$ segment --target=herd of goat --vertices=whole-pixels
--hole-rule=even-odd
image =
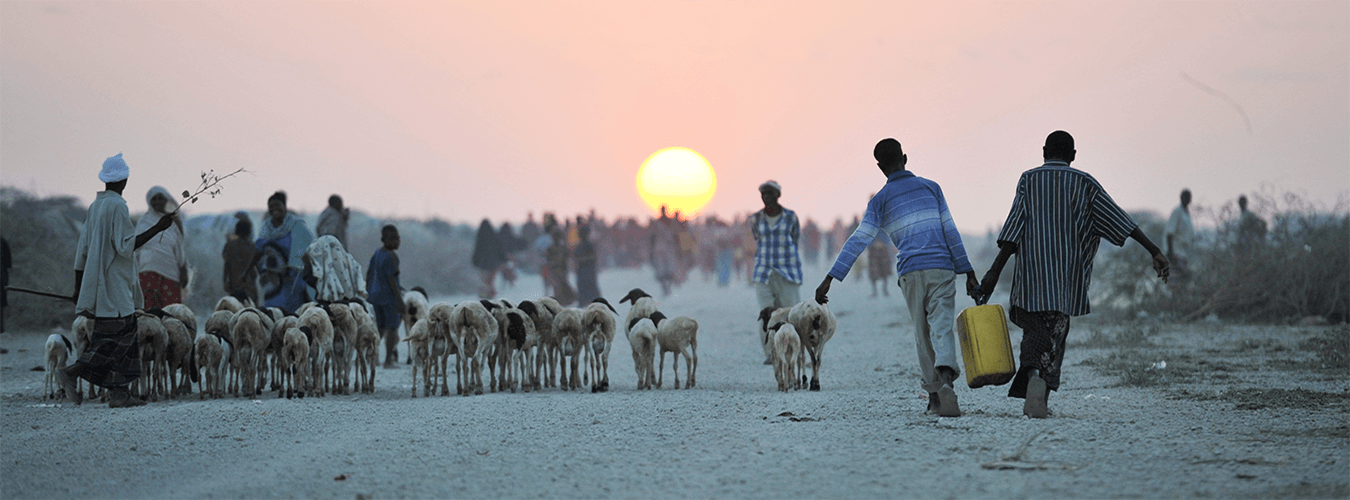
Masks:
[[[455,356],[455,393],[465,396],[484,393],[483,367],[489,371],[487,390],[494,392],[551,388],[603,392],[609,389],[608,358],[621,325],[632,350],[638,390],[663,387],[665,353],[672,353],[674,387],[680,388],[678,358],[685,357],[686,388],[695,387],[698,362],[697,346],[698,322],[687,316],[666,317],[653,297],[636,288],[619,301],[632,303],[622,324],[612,304],[600,297],[583,308],[565,307],[550,297],[513,303],[501,299],[430,304],[425,292],[417,288],[404,294],[406,309],[404,324],[412,369],[412,397],[418,396],[418,372],[422,375],[423,395],[449,395],[449,358]],[[198,334],[198,317],[186,305],[174,304],[161,309],[137,310],[137,335],[142,373],[130,390],[148,401],[190,395],[196,382],[200,399],[229,395],[259,397],[268,384],[282,398],[374,392],[375,368],[379,359],[380,334],[375,321],[362,302],[307,303],[291,315],[277,308],[261,308],[228,296],[220,299]],[[828,308],[809,299],[789,308],[765,308],[759,315],[760,338],[772,364],[779,391],[806,387],[805,365],[812,366],[810,390],[819,390],[820,352],[835,330],[836,320]],[[60,334],[50,335],[46,344],[47,398],[61,398],[54,374],[87,346],[94,327],[92,319],[77,317],[72,326],[73,341]],[[90,383],[87,397],[99,397],[98,389]]]

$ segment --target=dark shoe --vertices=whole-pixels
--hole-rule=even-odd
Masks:
[[[928,405],[925,414],[937,414],[939,407],[939,394],[936,392],[928,392]]]
[[[60,368],[55,370],[57,379],[67,398],[76,405],[81,405],[83,398],[78,386],[78,377],[66,373],[68,368]]]
[[[1048,390],[1045,381],[1039,377],[1038,371],[1032,371],[1027,386],[1027,392],[1024,404],[1024,415],[1033,418],[1046,418],[1048,415]]]
[[[958,400],[953,388],[950,383],[942,385],[937,394],[938,396],[938,415],[942,417],[957,417],[961,416],[961,411],[959,407]]]
[[[401,368],[396,362],[392,361],[386,361],[383,366],[384,369],[399,369]]]
[[[109,408],[126,408],[146,405],[145,401],[135,397],[124,391],[118,391],[120,392],[115,392],[110,396],[108,404]]]

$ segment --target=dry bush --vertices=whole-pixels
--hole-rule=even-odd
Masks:
[[[39,199],[30,193],[11,187],[0,187],[0,232],[11,246],[13,262],[9,285],[72,295],[74,284],[74,252],[88,210],[76,198],[67,196],[53,197]],[[69,327],[74,318],[74,305],[67,301],[22,293],[8,292],[9,306],[5,312],[6,329],[44,330],[56,327]]]
[[[1147,253],[1128,243],[1124,249],[1104,248],[1098,258],[1093,290],[1094,305],[1129,314],[1148,312],[1190,321],[1213,314],[1228,320],[1256,322],[1289,323],[1302,321],[1340,323],[1350,320],[1350,204],[1343,200],[1330,210],[1290,193],[1279,196],[1259,192],[1249,198],[1249,208],[1268,222],[1269,231],[1263,241],[1243,243],[1238,238],[1239,211],[1233,202],[1216,209],[1192,206],[1194,219],[1210,219],[1213,229],[1197,228],[1197,242],[1189,260],[1189,270],[1180,270],[1168,286],[1153,278]],[[1131,214],[1157,244],[1163,242],[1161,217],[1149,214]]]

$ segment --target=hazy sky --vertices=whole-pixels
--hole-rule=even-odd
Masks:
[[[1350,190],[1350,2],[740,2],[706,1],[656,2],[30,2],[0,1],[0,183],[47,195],[72,194],[91,202],[103,158],[122,151],[133,170],[128,195],[133,212],[144,210],[144,192],[156,183],[176,192],[196,187],[201,171],[246,168],[254,174],[226,181],[222,197],[200,202],[193,211],[262,210],[271,191],[286,189],[293,209],[316,212],[335,191],[358,209],[385,216],[522,220],[528,210],[573,214],[594,208],[603,215],[647,213],[634,185],[637,169],[648,155],[670,145],[695,149],[712,162],[720,188],[706,210],[726,215],[759,208],[756,185],[772,177],[784,186],[783,205],[820,220],[858,212],[883,181],[870,152],[877,140],[893,135],[904,144],[913,172],[941,183],[960,228],[974,233],[1003,222],[1020,172],[1039,165],[1044,136],[1058,128],[1074,134],[1079,161],[1127,209],[1171,210],[1182,187],[1192,188],[1197,204],[1216,206],[1261,188],[1303,193],[1329,206]]]

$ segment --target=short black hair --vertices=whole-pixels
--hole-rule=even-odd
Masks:
[[[274,200],[279,201],[283,205],[287,205],[287,196],[284,190],[278,190],[271,195],[268,199],[269,204]]]
[[[381,239],[385,238],[392,234],[393,235],[397,235],[398,231],[395,225],[391,224],[385,224],[381,229]]]
[[[1074,141],[1073,137],[1067,132],[1062,130],[1056,130],[1048,135],[1045,142],[1044,153],[1047,157],[1069,153],[1075,151]]]
[[[893,138],[885,138],[877,143],[873,150],[874,157],[880,165],[889,166],[901,162],[904,155],[901,143]]]
[[[251,238],[252,225],[250,220],[247,218],[238,218],[234,230],[234,234],[241,238],[247,239]]]
[[[343,200],[340,195],[334,194],[329,197],[328,201],[328,205],[336,208],[343,205]]]

